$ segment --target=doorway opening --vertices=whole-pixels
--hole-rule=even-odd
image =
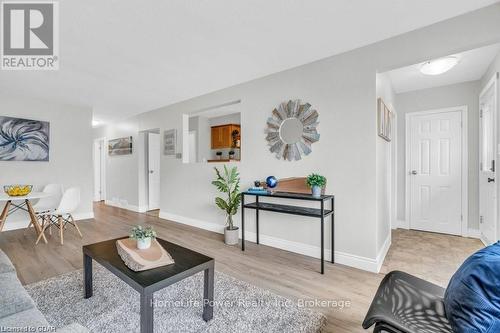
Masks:
[[[139,154],[140,161],[139,194],[139,211],[146,212],[157,215],[159,213],[160,205],[160,191],[161,178],[160,170],[161,144],[160,129],[152,129],[140,132],[140,137],[142,149],[139,150],[144,152]]]
[[[489,137],[494,127],[485,127],[486,134],[481,134],[483,123],[489,121],[480,117],[480,95],[497,70],[500,57],[500,44],[497,43],[453,54],[442,54],[405,67],[393,69],[384,73],[392,85],[395,95],[394,101],[398,116],[397,179],[397,215],[396,228],[413,229],[481,239],[483,221],[489,217],[497,226],[496,236],[498,236],[498,212],[494,218],[491,212],[481,213],[483,209],[497,210],[493,204],[482,202],[487,192],[481,187],[486,184],[492,197],[495,187],[492,175],[484,166],[497,159],[497,138],[490,138],[485,148],[481,145],[482,137]],[[489,162],[480,165],[483,149],[489,149]],[[498,87],[490,89],[498,95]],[[490,200],[494,200],[497,208],[499,197]]]
[[[94,140],[93,151],[94,180],[94,193],[93,197],[95,202],[102,201],[106,199],[106,142],[106,138],[99,138]]]
[[[383,72],[394,92],[393,106],[397,112],[397,159],[396,204],[397,218],[392,228],[392,243],[381,271],[402,270],[418,276],[427,263],[443,262],[452,267],[459,264],[479,248],[498,240],[500,225],[498,210],[500,206],[495,174],[500,145],[497,134],[499,88],[497,83],[500,60],[500,44],[496,43],[452,54],[438,54],[431,52],[428,59],[422,58],[421,62]],[[444,268],[434,273],[445,285],[454,271]]]

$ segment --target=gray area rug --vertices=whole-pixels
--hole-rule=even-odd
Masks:
[[[308,332],[319,332],[324,327],[326,320],[323,314],[299,307],[292,301],[219,272],[215,272],[215,299],[217,303],[214,309],[214,319],[206,323],[202,318],[203,273],[197,274],[155,293],[154,328],[156,332]],[[130,287],[94,261],[94,296],[89,299],[83,299],[83,286],[82,269],[26,286],[28,293],[32,296],[41,312],[45,315],[49,323],[57,328],[76,322],[86,327],[93,332],[139,332],[139,293]]]

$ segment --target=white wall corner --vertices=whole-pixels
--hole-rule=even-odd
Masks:
[[[409,230],[409,223],[405,220],[403,220],[397,219],[395,225],[392,226],[392,229],[396,229],[398,228],[405,229]]]
[[[377,255],[376,260],[377,265],[376,272],[377,273],[379,273],[384,262],[386,256],[391,246],[392,242],[392,240],[391,233],[389,233],[382,247]]]
[[[383,262],[391,241],[389,236],[379,256],[375,259],[360,256],[339,251],[335,251],[335,261],[336,263],[376,273],[380,271],[381,263],[379,266],[378,259]],[[321,250],[319,246],[296,242],[261,234],[260,235],[260,244],[269,246],[319,259],[321,256]],[[220,224],[186,217],[168,212],[160,211],[159,217],[171,221],[192,226],[203,229],[222,234],[224,226]],[[245,231],[245,241],[256,242],[256,236],[255,232]],[[328,248],[324,248],[324,258],[328,263],[331,259],[331,250]],[[241,228],[240,230],[240,239],[241,237]]]

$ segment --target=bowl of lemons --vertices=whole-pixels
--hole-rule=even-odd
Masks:
[[[7,195],[12,196],[25,196],[31,193],[33,186],[31,185],[6,185],[8,186],[4,186],[4,191]]]

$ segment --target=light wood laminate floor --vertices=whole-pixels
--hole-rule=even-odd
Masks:
[[[224,245],[222,235],[165,220],[146,214],[140,214],[98,203],[94,205],[95,219],[78,222],[84,238],[80,239],[71,226],[65,231],[65,243],[61,247],[56,233],[48,237],[49,243],[34,245],[35,237],[32,231],[17,230],[0,233],[0,248],[6,252],[16,266],[19,277],[24,284],[28,284],[74,270],[82,268],[82,245],[127,235],[132,225],[145,223],[153,225],[158,232],[157,236],[216,258],[216,269],[257,286],[267,289],[294,300],[302,298],[309,299],[350,301],[350,307],[338,308],[329,307],[316,309],[325,313],[329,322],[325,332],[362,332],[361,323],[376,290],[384,274],[371,273],[341,265],[325,264],[325,275],[318,274],[319,260],[266,246],[247,243],[246,251],[242,252],[239,248]],[[392,245],[381,272],[387,272],[394,269],[403,270],[440,284],[445,285],[459,264],[469,255],[482,246],[478,240],[451,236],[404,230],[395,230],[393,236]]]

